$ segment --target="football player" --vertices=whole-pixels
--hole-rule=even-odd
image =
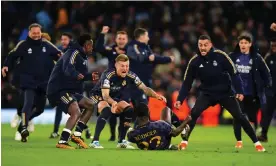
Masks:
[[[103,73],[100,80],[93,89],[91,93],[91,98],[94,102],[97,107],[98,111],[100,114],[98,118],[95,130],[95,134],[93,140],[90,145],[90,147],[95,148],[103,148],[99,142],[99,138],[100,134],[104,127],[109,117],[113,114],[119,114],[125,118],[122,119],[124,126],[120,130],[120,135],[117,147],[122,148],[133,149],[133,147],[126,142],[128,141],[124,141],[126,134],[127,130],[129,129],[133,114],[133,109],[127,101],[122,100],[122,94],[126,89],[127,85],[134,85],[138,88],[144,91],[146,95],[157,99],[166,102],[166,98],[158,94],[153,90],[145,85],[134,72],[129,71],[129,60],[127,55],[121,54],[115,60],[115,69],[108,70]]]
[[[181,125],[176,128],[175,129],[171,123],[171,109],[167,107],[164,108],[161,113],[161,120],[153,122],[149,122],[149,110],[147,105],[143,103],[139,103],[139,105],[134,109],[137,113],[137,124],[138,126],[133,130],[128,133],[128,140],[133,143],[136,143],[139,149],[148,150],[178,150],[177,146],[172,145],[171,142],[171,138],[178,136],[181,132],[184,136],[187,132],[188,134],[189,127],[187,124],[191,119],[190,115],[183,121]]]

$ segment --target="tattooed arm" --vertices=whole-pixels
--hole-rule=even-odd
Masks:
[[[102,92],[102,96],[104,100],[105,101],[112,106],[111,111],[112,113],[116,113],[117,109],[117,102],[111,98],[109,94],[110,90],[111,89],[103,89],[101,90]]]
[[[155,91],[150,88],[144,85],[146,84],[142,83],[137,87],[142,90],[143,90],[143,91],[147,96],[155,98],[162,101],[167,102],[166,98],[163,96],[156,93]]]

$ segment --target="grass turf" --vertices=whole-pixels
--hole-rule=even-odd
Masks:
[[[107,141],[109,136],[109,127],[107,126],[103,132],[101,138],[101,143],[106,149],[85,149],[67,150],[54,148],[57,140],[48,138],[52,130],[53,126],[51,125],[36,125],[35,132],[32,133],[27,143],[23,143],[15,141],[14,140],[15,129],[11,129],[10,126],[5,124],[6,125],[2,125],[2,166],[27,166],[31,165],[40,166],[61,166],[76,165],[107,166],[122,166],[126,165],[137,166],[155,166],[191,165],[201,165],[208,166],[219,165],[244,166],[263,165],[267,166],[272,165],[276,166],[276,128],[271,127],[269,134],[269,143],[263,143],[267,151],[266,153],[260,153],[256,152],[254,146],[244,132],[243,135],[244,148],[238,151],[234,149],[235,141],[233,131],[231,126],[223,126],[215,128],[205,128],[197,126],[191,136],[188,148],[184,151],[146,151],[136,150],[116,149],[116,143]],[[175,144],[179,143],[180,139],[179,137],[173,139],[173,143]],[[94,131],[94,125],[91,125],[91,131]],[[86,139],[87,144],[91,142]],[[70,144],[75,146],[73,143]]]

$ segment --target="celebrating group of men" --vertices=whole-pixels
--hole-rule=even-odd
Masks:
[[[76,40],[68,33],[64,33],[61,38],[63,51],[58,50],[50,41],[42,37],[41,26],[35,23],[30,25],[27,39],[19,42],[15,48],[8,55],[2,69],[2,75],[6,78],[7,72],[14,71],[12,83],[19,91],[24,102],[20,103],[21,121],[18,127],[22,142],[26,142],[29,135],[28,122],[43,112],[47,98],[52,106],[57,108],[54,133],[50,134],[52,138],[60,136],[57,132],[62,112],[70,115],[57,143],[56,148],[76,149],[69,144],[70,140],[83,148],[103,148],[100,143],[100,135],[108,119],[111,127],[111,140],[115,141],[115,133],[117,116],[120,120],[118,142],[117,147],[131,149],[135,148],[125,139],[127,134],[129,141],[137,144],[137,148],[150,150],[179,149],[183,150],[187,148],[189,137],[201,113],[207,108],[218,103],[228,110],[234,116],[234,131],[237,141],[236,148],[242,148],[241,131],[241,126],[251,139],[257,151],[264,152],[264,148],[258,140],[266,142],[268,129],[275,108],[276,84],[271,83],[276,81],[276,39],[271,40],[271,51],[265,61],[253,46],[253,40],[250,34],[240,34],[237,47],[229,56],[224,52],[215,48],[212,44],[211,38],[207,35],[200,36],[198,40],[198,52],[190,60],[185,71],[183,83],[174,107],[179,108],[187,96],[194,79],[198,78],[201,82],[199,95],[190,115],[181,123],[167,106],[161,111],[161,120],[152,123],[149,117],[148,96],[166,102],[166,98],[151,89],[152,75],[156,65],[174,62],[174,57],[155,55],[148,44],[149,36],[147,30],[138,27],[134,32],[134,40],[128,43],[128,34],[124,31],[117,32],[114,46],[104,46],[104,38],[109,30],[109,26],[104,26],[100,35],[97,40],[93,50],[93,40],[89,34],[82,34]],[[99,76],[97,72],[89,73],[87,67],[87,60],[94,50],[107,57],[109,61],[108,68]],[[81,137],[83,131],[88,128],[87,123],[92,115],[93,110],[97,110],[99,114],[96,124],[93,140],[88,146]],[[256,114],[260,107],[264,113],[262,121],[262,135],[257,138],[250,122],[257,125]],[[84,81],[98,81],[90,92],[89,97],[83,96]],[[180,133],[183,141],[177,146],[171,145],[171,138],[179,135]],[[136,118],[134,129],[128,132],[135,114]],[[176,123],[172,124],[172,118],[176,119]]]

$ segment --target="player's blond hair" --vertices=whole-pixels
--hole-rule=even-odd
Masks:
[[[120,54],[120,56],[119,54],[115,60],[116,62],[123,61],[121,62],[125,62],[129,61],[129,60],[128,56],[124,54]]]
[[[126,31],[117,31],[116,36],[118,36],[120,34],[124,35],[128,35]]]
[[[42,33],[41,36],[41,38],[43,38],[49,41],[51,41],[51,38],[49,34],[47,33]]]

